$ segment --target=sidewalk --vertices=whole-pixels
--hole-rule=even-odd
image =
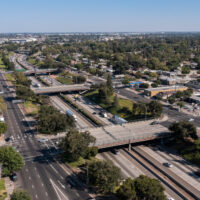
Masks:
[[[5,200],[9,200],[10,199],[10,195],[13,193],[14,187],[14,183],[9,179],[11,178],[7,177],[3,180],[5,180],[5,185],[7,193],[7,196]]]

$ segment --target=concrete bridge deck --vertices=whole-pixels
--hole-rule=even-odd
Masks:
[[[121,125],[114,125],[88,129],[88,130],[91,134],[93,136],[97,139],[96,140],[95,146],[98,146],[99,149],[101,149],[114,146],[118,146],[126,144],[139,142],[151,140],[155,139],[160,138],[168,137],[170,133],[169,132],[167,128],[159,124],[153,125],[151,125],[152,121],[144,121],[140,122],[136,122],[128,123]]]
[[[73,85],[69,85],[53,86],[46,87],[32,88],[32,90],[33,90],[35,94],[44,94],[57,93],[71,91],[82,91],[90,89],[89,87],[83,84],[75,84]]]

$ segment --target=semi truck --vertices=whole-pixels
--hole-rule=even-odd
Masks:
[[[66,110],[66,115],[71,116],[73,117],[75,121],[77,121],[77,117],[76,116],[72,111],[68,110]]]

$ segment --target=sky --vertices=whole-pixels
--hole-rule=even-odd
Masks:
[[[0,0],[0,33],[17,32],[146,32],[169,31],[200,31],[200,0]]]

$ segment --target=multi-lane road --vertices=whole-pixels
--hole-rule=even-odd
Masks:
[[[77,200],[81,199],[85,200],[89,197],[88,193],[84,191],[84,186],[76,177],[69,168],[68,168],[58,160],[52,156],[57,150],[54,144],[43,143],[39,143],[34,135],[34,131],[30,128],[28,123],[24,120],[26,116],[17,104],[12,104],[13,94],[7,91],[7,84],[2,74],[0,74],[0,80],[1,86],[4,92],[4,97],[8,108],[5,114],[5,118],[9,128],[6,134],[6,137],[12,136],[13,140],[7,145],[12,145],[16,147],[19,152],[21,153],[25,160],[25,166],[18,175],[19,179],[16,183],[17,187],[21,187],[29,191],[33,199],[34,200],[48,199],[49,200]]]
[[[164,114],[168,116],[168,120],[160,123],[164,125],[165,126],[169,126],[172,122],[184,120],[190,120],[191,118],[195,120],[193,122],[196,126],[200,127],[200,117],[195,117],[191,115],[184,113],[178,111],[173,109],[174,108],[170,108],[166,105],[163,105],[163,114]],[[136,93],[129,90],[130,89],[120,88],[122,89],[118,89],[118,93],[123,96],[136,102],[140,102],[147,103],[151,101],[151,100],[146,98],[141,95],[137,94]]]

